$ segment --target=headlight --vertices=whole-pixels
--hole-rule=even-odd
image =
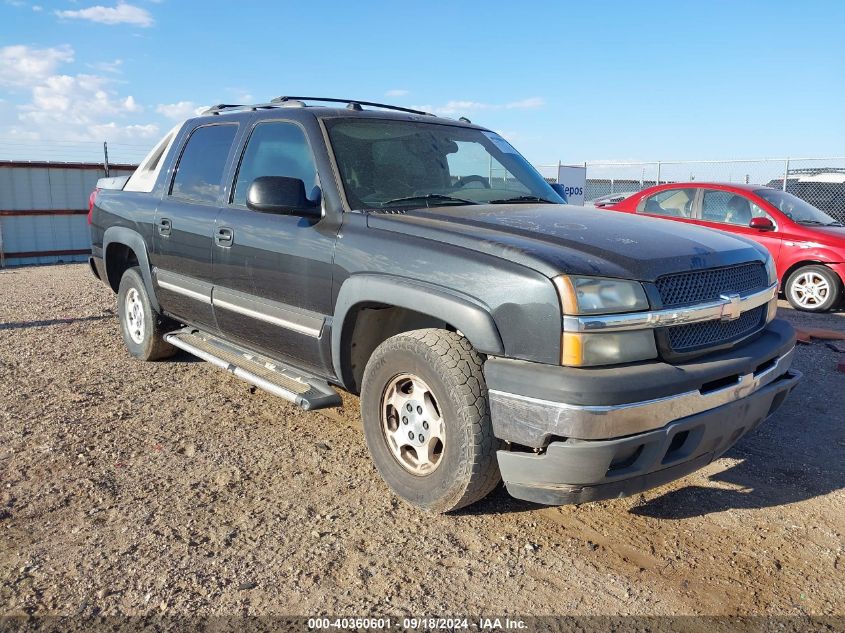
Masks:
[[[641,284],[634,281],[606,278],[562,275],[553,279],[560,296],[564,314],[573,315],[604,314],[618,313],[649,309],[649,304]]]
[[[596,277],[562,275],[553,279],[559,295],[564,314],[569,316],[613,314],[648,310],[650,306],[642,285],[635,281]],[[563,332],[561,340],[561,363],[568,366],[581,367],[619,364],[649,359],[657,357],[657,352],[653,329],[612,332]]]
[[[586,333],[564,332],[562,338],[562,357],[561,361],[563,365],[578,367],[619,364],[655,358],[657,353],[653,329],[620,332],[594,333]]]

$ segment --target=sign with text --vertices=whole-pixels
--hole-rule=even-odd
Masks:
[[[558,183],[564,186],[568,203],[583,206],[585,201],[584,196],[586,185],[586,167],[582,166],[570,166],[560,165],[558,168],[558,175],[557,179]]]

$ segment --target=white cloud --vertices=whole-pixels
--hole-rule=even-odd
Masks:
[[[413,106],[414,108],[438,114],[447,115],[458,115],[478,111],[492,111],[522,109],[535,109],[543,107],[545,103],[544,99],[537,97],[533,97],[520,100],[504,103],[497,104],[464,100],[452,100],[443,105],[438,106],[434,105],[427,105]]]
[[[385,96],[390,97],[400,97],[408,95],[411,91],[404,89],[390,89],[385,92]]]
[[[120,73],[123,62],[123,59],[116,59],[110,62],[97,62],[92,64],[88,64],[88,67],[101,72],[116,74]]]
[[[0,48],[0,85],[11,87],[28,87],[36,85],[55,73],[61,64],[72,62],[74,58],[73,49],[67,45],[42,49],[38,49],[23,45],[13,45]]]
[[[134,124],[122,126],[114,122],[94,125],[89,128],[89,136],[96,140],[107,139],[112,142],[151,141],[157,141],[162,135],[158,125],[154,124]]]
[[[42,126],[77,125],[81,127],[96,123],[105,118],[137,113],[143,110],[131,95],[126,97],[116,97],[110,88],[106,78],[95,75],[57,75],[49,77],[42,84],[32,88],[32,102],[19,108],[21,121],[29,121]]]
[[[74,60],[74,50],[68,46],[40,49],[19,45],[0,48],[0,85],[28,92],[30,98],[24,103],[5,107],[0,115],[0,136],[17,138],[29,141],[50,140],[93,140],[126,141],[132,139],[153,139],[159,134],[157,125],[138,125],[133,119],[144,109],[132,95],[118,95],[114,88],[114,81],[106,76],[94,74],[60,74],[60,67]]]
[[[169,104],[159,104],[156,108],[156,112],[170,119],[177,121],[181,121],[201,114],[209,106],[199,106],[191,101],[178,101],[180,102]]]
[[[25,8],[30,7],[32,11],[39,12],[43,11],[43,6],[36,4],[30,6],[28,2],[24,0],[4,0],[5,4],[17,8]]]
[[[108,25],[129,24],[142,27],[149,27],[153,25],[154,21],[151,15],[146,9],[126,3],[120,2],[114,7],[107,7],[99,5],[77,10],[64,10],[55,12],[60,18],[75,19],[81,19]]]
[[[123,108],[128,112],[139,112],[143,111],[143,107],[137,104],[133,96],[130,95],[124,99],[123,104]]]
[[[532,97],[517,101],[511,102],[504,105],[504,109],[534,109],[543,107],[545,103],[544,99],[539,97]]]

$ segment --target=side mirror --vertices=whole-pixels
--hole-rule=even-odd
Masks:
[[[321,207],[307,199],[303,181],[299,179],[280,176],[262,176],[254,180],[250,185],[247,192],[247,207],[253,211],[276,214],[316,218],[321,217]]]
[[[549,184],[553,190],[563,199],[564,203],[568,203],[568,198],[565,192],[565,187],[558,183]]]
[[[771,231],[775,229],[775,225],[770,218],[762,216],[752,218],[749,224],[749,228],[756,229],[762,231]]]

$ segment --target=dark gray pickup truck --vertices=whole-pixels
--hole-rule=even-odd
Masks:
[[[217,106],[177,127],[156,146],[131,177],[103,181],[92,199],[92,271],[117,293],[122,336],[131,355],[143,360],[161,359],[181,348],[307,410],[340,405],[337,387],[359,395],[366,440],[377,469],[397,496],[431,511],[449,511],[480,500],[503,480],[511,496],[547,504],[577,503],[628,495],[674,480],[709,463],[775,411],[801,376],[790,368],[795,340],[791,326],[776,317],[777,278],[769,254],[754,243],[723,233],[677,223],[564,205],[562,197],[499,135],[470,123],[380,104],[333,99],[283,97],[255,106]]]

